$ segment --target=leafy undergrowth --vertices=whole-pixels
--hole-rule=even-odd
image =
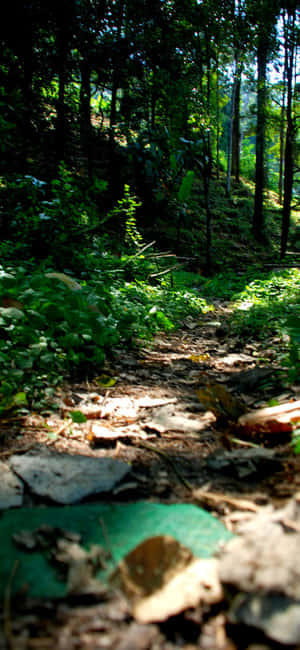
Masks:
[[[186,315],[195,315],[211,309],[205,300],[191,291],[171,289],[161,285],[153,286],[142,280],[124,281],[124,261],[114,258],[116,269],[109,268],[109,264],[93,273],[88,280],[80,283],[69,275],[57,273],[50,268],[12,267],[1,268],[0,301],[0,359],[1,363],[0,388],[0,412],[15,407],[30,405],[36,409],[42,408],[53,395],[56,385],[66,377],[87,376],[97,372],[103,365],[107,356],[113,353],[114,346],[136,346],[139,340],[151,338],[158,330],[169,332]]]
[[[299,272],[296,268],[267,273],[261,269],[265,261],[274,253],[279,235],[278,206],[272,203],[268,220],[270,229],[275,235],[267,251],[249,246],[253,189],[244,182],[233,188],[232,198],[226,199],[223,184],[215,182],[213,195],[214,231],[212,251],[215,269],[222,268],[222,272],[209,279],[186,270],[168,272],[168,266],[176,267],[176,259],[165,256],[143,241],[137,222],[138,198],[131,195],[129,186],[125,186],[124,196],[110,213],[99,215],[98,206],[106,192],[106,183],[99,181],[89,187],[61,166],[59,178],[49,183],[28,176],[8,182],[2,186],[1,201],[3,211],[9,218],[9,237],[1,243],[0,294],[0,413],[15,407],[43,408],[52,398],[56,385],[66,378],[84,378],[98,372],[117,347],[131,347],[161,331],[170,332],[188,315],[196,317],[213,308],[210,303],[219,300],[230,302],[230,331],[244,340],[254,337],[263,341],[277,336],[276,351],[283,364],[289,364],[292,376],[297,377],[299,370]],[[203,217],[198,185],[195,181],[195,196],[185,197],[186,208],[181,230],[182,245],[192,254],[204,255]]]
[[[233,335],[237,335],[245,342],[252,338],[269,344],[271,337],[276,337],[273,344],[275,354],[282,364],[290,368],[290,376],[292,380],[298,378],[300,370],[300,317],[299,313],[300,291],[300,272],[299,268],[283,269],[265,273],[256,267],[250,267],[248,272],[235,276],[231,273],[223,273],[205,281],[198,275],[190,273],[174,273],[173,285],[180,287],[184,284],[198,286],[198,290],[209,300],[221,299],[230,302],[231,309],[230,324],[230,330]]]
[[[220,274],[206,281],[197,274],[180,271],[164,276],[156,286],[144,279],[149,272],[149,262],[143,257],[124,256],[120,258],[106,255],[103,259],[102,267],[90,274],[88,279],[79,281],[68,275],[56,273],[52,268],[24,266],[8,267],[1,269],[0,308],[1,412],[13,407],[31,406],[38,410],[51,401],[56,386],[66,378],[96,375],[117,346],[133,347],[141,341],[150,338],[158,331],[171,332],[188,314],[196,317],[213,308],[209,301],[219,299],[231,302],[230,331],[242,340],[257,339],[263,341],[269,346],[271,337],[276,337],[273,344],[275,354],[283,366],[289,367],[291,380],[298,378],[300,361],[300,331],[299,308],[300,273],[299,269],[286,269],[266,274],[251,269],[248,274],[237,276]]]

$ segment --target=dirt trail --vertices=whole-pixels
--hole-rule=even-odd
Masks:
[[[7,436],[0,451],[0,460],[7,460],[12,453],[46,446],[61,452],[99,457],[116,457],[131,464],[131,474],[106,499],[124,502],[146,499],[168,503],[194,503],[213,513],[233,532],[241,518],[267,503],[280,507],[300,489],[300,459],[292,455],[288,439],[280,439],[277,444],[259,440],[259,451],[245,440],[238,440],[233,426],[237,413],[259,408],[272,398],[281,402],[300,398],[296,387],[282,387],[272,349],[261,352],[257,344],[238,340],[230,336],[230,313],[225,305],[220,305],[214,313],[201,316],[200,320],[187,319],[182,328],[174,334],[157,336],[155,340],[134,352],[118,350],[105,371],[106,375],[89,382],[65,386],[58,396],[59,411],[48,416],[31,414],[20,424],[16,425],[16,436]],[[142,625],[132,621],[127,603],[123,598],[107,593],[100,602],[73,601],[54,603],[26,603],[23,611],[18,610],[19,603],[9,602],[9,612],[4,615],[4,633],[0,647],[15,650],[31,648],[86,649],[104,648],[145,650],[209,648],[232,650],[241,646],[228,637],[222,607],[210,611],[191,610],[160,625]],[[75,424],[71,416],[74,411],[85,413],[86,421]],[[25,497],[25,505],[34,506],[36,499],[28,492]],[[254,647],[247,641],[242,647]]]

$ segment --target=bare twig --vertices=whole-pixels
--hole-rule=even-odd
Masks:
[[[173,470],[176,475],[185,487],[191,490],[193,489],[192,485],[186,480],[178,469],[175,463],[174,462],[167,453],[157,448],[153,445],[146,442],[138,441],[138,445],[155,453],[159,455],[169,463]]]
[[[153,278],[158,277],[169,273],[183,266],[183,263],[181,263],[174,266],[164,270],[156,273],[153,273],[148,277]]]

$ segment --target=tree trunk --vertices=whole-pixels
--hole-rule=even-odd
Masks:
[[[24,40],[22,51],[23,59],[23,77],[22,81],[23,101],[23,109],[21,118],[22,124],[21,166],[24,172],[27,170],[27,160],[30,155],[30,151],[33,143],[33,110],[34,106],[33,91],[33,81],[34,37],[32,21],[32,15],[31,6],[23,8],[22,16]]]
[[[81,75],[80,98],[80,127],[81,149],[82,153],[87,165],[88,174],[91,178],[92,172],[92,163],[91,140],[91,98],[90,79],[91,71],[87,55],[86,53],[81,63]]]
[[[216,149],[216,171],[217,179],[219,179],[220,165],[220,85],[219,60],[217,54],[216,69],[216,111],[217,129],[216,138],[217,136]]]
[[[280,150],[279,173],[279,180],[278,185],[279,199],[280,205],[282,205],[283,193],[283,186],[284,164],[284,144],[285,136],[284,138],[285,116],[286,88],[287,73],[288,59],[287,43],[285,43],[285,60],[283,78],[283,85],[282,98],[280,120]],[[285,17],[284,20],[283,26],[285,31]]]
[[[257,81],[257,115],[256,138],[256,157],[255,180],[255,199],[253,221],[252,227],[254,236],[257,241],[264,242],[264,232],[263,197],[265,185],[265,139],[266,117],[266,50],[263,43],[259,45],[257,52],[258,80]]]
[[[241,72],[237,62],[236,66],[237,72],[236,76],[235,89],[233,112],[232,137],[232,174],[237,182],[239,182],[240,176],[240,139],[241,135],[240,130],[240,106],[241,84]]]
[[[280,257],[283,258],[286,252],[288,239],[290,220],[291,207],[293,183],[293,155],[294,133],[294,126],[292,112],[293,80],[295,45],[294,39],[295,35],[294,31],[295,25],[295,10],[292,10],[289,19],[289,33],[287,37],[289,44],[287,72],[287,109],[286,113],[287,125],[284,167],[285,165],[284,184],[284,196],[282,216],[281,248]]]
[[[114,146],[114,129],[116,122],[116,114],[117,92],[118,88],[117,84],[116,75],[114,72],[113,79],[111,95],[110,121],[110,128],[109,137],[111,150],[113,150]]]
[[[204,176],[204,195],[206,218],[206,274],[209,275],[211,274],[211,256],[212,226],[211,212],[210,201],[210,179],[208,174]]]
[[[237,70],[238,63],[236,58],[235,62],[235,66],[234,77],[232,87],[231,110],[230,116],[229,131],[228,145],[227,160],[227,174],[226,189],[226,193],[228,197],[230,196],[231,182],[232,158],[233,136],[234,113],[235,109],[236,99],[236,94],[238,74],[238,68]]]
[[[57,37],[56,41],[57,45],[58,59],[58,74],[59,84],[57,108],[56,135],[56,161],[57,167],[65,159],[66,147],[66,116],[65,93],[67,81],[67,74],[66,65],[68,50],[68,36],[66,26],[67,17],[62,9],[62,11],[58,27]]]

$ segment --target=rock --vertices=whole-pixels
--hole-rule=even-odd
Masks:
[[[21,506],[23,501],[23,483],[16,476],[6,464],[0,461],[0,471],[1,475],[0,492],[0,509],[5,509],[17,506]]]
[[[69,504],[78,502],[89,495],[110,491],[129,471],[129,465],[119,460],[111,458],[97,458],[79,455],[72,455],[47,451],[43,453],[31,453],[21,456],[12,456],[10,460],[11,469],[28,485],[34,494],[48,498],[58,503]]]
[[[266,367],[256,367],[245,370],[232,374],[228,381],[228,385],[234,388],[237,392],[242,393],[247,393],[252,391],[259,390],[263,382],[272,378],[276,377],[278,372],[278,368],[271,366]]]
[[[269,638],[279,643],[287,645],[300,644],[300,601],[295,601],[285,596],[274,594],[248,594],[238,596],[233,603],[229,615],[229,619],[231,623],[243,624],[259,629]]]
[[[208,468],[240,479],[256,479],[259,477],[266,476],[282,468],[282,460],[276,456],[276,452],[272,450],[261,448],[250,448],[248,449],[240,449],[229,451],[223,450],[219,450],[209,455],[206,460],[206,464]]]

